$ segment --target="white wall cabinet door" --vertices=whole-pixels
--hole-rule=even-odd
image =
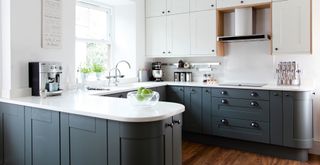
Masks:
[[[311,4],[310,0],[303,0],[305,1],[297,0],[288,0],[286,1],[273,2],[273,8],[272,6],[273,12],[272,16],[273,22],[273,54],[284,54],[305,53],[311,53],[311,14],[310,12],[311,8]]]
[[[146,17],[150,17],[161,16],[166,15],[167,5],[167,4],[166,0],[146,0]]]
[[[167,13],[168,15],[175,14],[184,13],[188,13],[190,10],[190,5],[189,0],[167,0]],[[158,0],[161,1],[166,1],[164,0]]]
[[[166,17],[155,17],[151,18],[147,18],[146,21],[146,55],[152,57],[158,57],[165,56],[167,51],[166,50],[166,42],[167,44],[166,35],[167,32],[166,27],[167,29]]]
[[[216,7],[216,0],[190,0],[190,11],[194,12],[195,11],[199,11],[206,10],[215,9]]]
[[[216,11],[214,10],[210,10],[208,11],[194,12],[190,14],[191,34],[191,55],[193,56],[198,55],[202,56],[215,55],[216,49]]]
[[[271,0],[217,0],[217,8],[226,8],[240,6],[252,5],[256,4],[265,3],[271,2]]]
[[[185,56],[190,55],[190,25],[189,14],[180,14],[176,15],[172,15],[167,17],[167,51],[168,55],[173,56]]]

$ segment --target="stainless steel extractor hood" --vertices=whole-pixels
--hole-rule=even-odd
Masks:
[[[259,41],[268,40],[271,38],[270,35],[266,34],[253,34],[253,8],[251,7],[247,7],[249,8],[239,8],[235,9],[235,35],[231,36],[219,36],[217,37],[217,41],[224,42],[240,42]]]

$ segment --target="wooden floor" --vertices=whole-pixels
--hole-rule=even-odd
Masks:
[[[183,165],[320,165],[320,156],[310,155],[310,160],[307,162],[302,162],[282,159],[266,156],[241,151],[237,150],[229,149],[193,143],[189,141],[183,141]]]

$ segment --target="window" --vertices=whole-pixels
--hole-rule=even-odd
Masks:
[[[111,38],[111,8],[102,7],[85,3],[83,2],[78,2],[76,8],[76,54],[76,67],[86,67],[90,68],[94,65],[100,65],[105,68],[109,68],[110,60]]]

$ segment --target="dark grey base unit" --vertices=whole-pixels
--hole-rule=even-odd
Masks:
[[[234,139],[230,146],[237,146],[236,141],[246,141],[255,144],[252,151],[254,152],[254,147],[261,145],[266,149],[268,145],[272,148],[278,149],[283,153],[278,156],[292,159],[303,160],[307,160],[308,149],[312,148],[313,138],[313,119],[312,96],[311,92],[297,92],[275,91],[240,89],[206,88],[173,86],[167,87],[167,99],[170,101],[185,104],[186,110],[183,114],[184,123],[183,128],[184,132],[193,134],[216,137],[221,137],[227,139]],[[265,154],[272,153],[273,156],[276,156],[277,151],[273,149],[273,152],[265,152]],[[259,153],[259,148],[255,150]],[[290,156],[291,154],[300,156]],[[197,141],[201,142],[201,138]]]
[[[162,121],[142,123],[127,123],[70,114],[9,104],[0,102],[0,165],[44,165],[126,165],[181,165],[182,155],[182,115],[174,116]]]

